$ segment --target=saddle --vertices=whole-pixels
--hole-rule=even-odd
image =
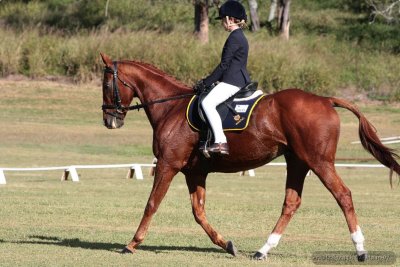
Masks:
[[[257,90],[258,82],[251,82],[241,89],[234,95],[216,107],[221,118],[224,131],[243,131],[248,125],[251,114],[258,101],[266,95],[261,90]],[[193,96],[188,105],[186,115],[189,125],[195,130],[200,132],[200,147],[203,152],[206,157],[210,157],[203,151],[207,152],[207,148],[213,140],[213,134],[203,110],[202,111],[201,103],[211,90],[212,88],[198,95]]]

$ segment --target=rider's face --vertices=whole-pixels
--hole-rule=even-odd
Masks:
[[[222,25],[226,31],[229,31],[230,29],[231,23],[232,23],[230,18],[227,16],[225,17],[221,20]]]

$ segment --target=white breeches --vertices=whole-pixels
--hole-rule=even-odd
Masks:
[[[226,143],[227,141],[226,137],[223,131],[221,118],[216,110],[216,107],[230,97],[240,90],[240,88],[223,82],[221,82],[211,90],[211,91],[205,98],[202,103],[202,107],[204,111],[211,126],[215,139],[215,143]]]

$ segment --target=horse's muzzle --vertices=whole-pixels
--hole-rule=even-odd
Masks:
[[[103,120],[104,126],[108,128],[109,129],[114,129],[121,128],[124,124],[124,117],[120,115],[121,116],[117,116],[116,114],[109,113],[104,112],[103,115]]]

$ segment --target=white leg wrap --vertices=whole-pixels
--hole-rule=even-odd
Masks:
[[[263,255],[267,255],[267,254],[271,248],[273,248],[277,246],[280,240],[281,236],[280,234],[272,233],[268,238],[267,242],[265,243],[263,247],[258,250],[258,252],[262,253]]]
[[[351,238],[355,246],[357,253],[357,255],[360,255],[365,253],[364,245],[364,241],[365,239],[362,233],[361,229],[357,224],[357,228],[356,232],[352,233],[351,234]]]

